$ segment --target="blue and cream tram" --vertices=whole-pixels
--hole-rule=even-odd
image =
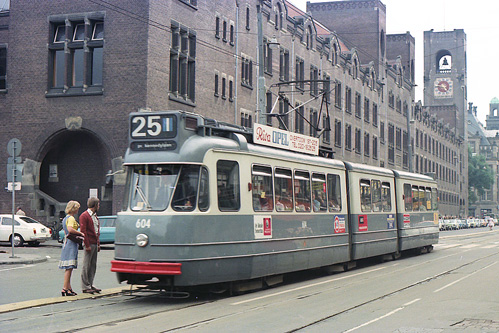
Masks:
[[[282,274],[294,271],[337,265],[344,267],[362,258],[390,254],[414,248],[429,248],[438,241],[438,226],[436,198],[436,184],[430,177],[345,162],[278,148],[271,145],[287,145],[303,151],[316,151],[318,144],[314,139],[259,125],[254,134],[244,128],[220,123],[195,114],[179,111],[163,112],[139,112],[131,114],[129,146],[124,162],[127,173],[123,211],[118,214],[115,242],[115,255],[111,270],[117,273],[119,282],[165,287],[181,287],[232,282],[251,281],[257,285],[279,281]],[[267,145],[255,144],[263,139],[269,141]]]

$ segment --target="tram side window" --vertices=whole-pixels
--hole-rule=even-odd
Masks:
[[[412,197],[413,207],[413,211],[419,211],[419,190],[417,186],[412,186]]]
[[[339,175],[328,174],[327,178],[328,182],[327,182],[328,196],[329,212],[337,212],[342,210],[341,192],[340,179]]]
[[[432,194],[431,189],[430,187],[426,187],[425,190],[425,202],[426,208],[428,211],[432,210]]]
[[[360,184],[361,208],[362,212],[370,212],[371,210],[371,191],[370,180],[362,179],[360,180]]]
[[[173,197],[171,205],[174,210],[179,211],[193,211],[196,206],[196,194],[198,187],[199,173],[200,167],[195,165],[183,165],[181,169],[180,174]]]
[[[390,183],[388,182],[383,182],[382,185],[382,197],[383,211],[391,211],[392,206],[391,205],[391,194]]]
[[[312,194],[313,208],[314,212],[327,212],[327,206],[326,183],[326,178],[324,174],[314,173],[312,175]]]
[[[273,197],[272,174],[272,168],[265,166],[253,165],[252,170],[252,187],[253,207],[255,211],[273,211]]]
[[[293,199],[292,174],[291,170],[287,169],[276,168],[274,174],[275,196],[275,205],[277,211],[284,211],[288,212],[293,210]]]
[[[240,191],[239,168],[238,163],[234,161],[220,160],[217,163],[217,182],[218,202],[218,206],[221,211],[234,211],[240,209]]]
[[[372,180],[371,183],[372,203],[372,208],[373,212],[381,212],[382,210],[381,189],[381,181],[377,180]]]
[[[200,182],[199,187],[199,195],[198,204],[199,210],[203,211],[207,211],[209,207],[209,176],[208,171],[206,167],[202,167],[201,170]]]
[[[425,196],[425,189],[424,187],[420,187],[419,190],[419,195],[420,201],[419,205],[420,211],[426,211],[427,209],[426,201]]]
[[[438,209],[438,190],[436,188],[432,188],[432,209],[435,211],[439,210]]]
[[[404,183],[404,197],[405,211],[411,211],[413,210],[412,195],[411,189],[411,185],[406,183],[405,185]]]
[[[311,199],[310,182],[309,173],[305,171],[295,171],[294,180],[295,205],[296,212],[311,212]]]

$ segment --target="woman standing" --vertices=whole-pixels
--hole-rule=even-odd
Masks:
[[[62,225],[64,230],[65,236],[62,248],[61,258],[59,262],[59,269],[65,269],[63,288],[61,292],[62,296],[74,296],[78,294],[72,290],[70,281],[73,269],[77,268],[78,258],[78,244],[67,238],[69,233],[79,236],[84,236],[84,234],[78,231],[79,225],[74,216],[79,212],[80,204],[76,201],[69,201],[66,207],[65,211],[67,215],[62,221]]]

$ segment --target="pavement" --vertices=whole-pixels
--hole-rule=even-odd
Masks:
[[[11,252],[8,252],[0,251],[0,265],[13,264],[32,264],[47,261],[48,258],[43,256],[32,254],[16,254],[14,251],[14,257],[12,257]]]

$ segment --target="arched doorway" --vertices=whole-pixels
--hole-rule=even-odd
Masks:
[[[110,157],[108,149],[99,138],[92,133],[84,130],[64,130],[51,138],[44,151],[39,174],[39,189],[58,202],[64,203],[70,200],[77,200],[81,205],[80,214],[86,207],[86,203],[91,189],[97,189],[98,198],[102,198],[102,191],[106,184],[106,174],[110,167]],[[112,208],[112,201],[101,201],[100,215],[110,215]],[[50,211],[49,216],[58,216],[60,212]],[[53,206],[49,205],[45,209],[54,210]]]

